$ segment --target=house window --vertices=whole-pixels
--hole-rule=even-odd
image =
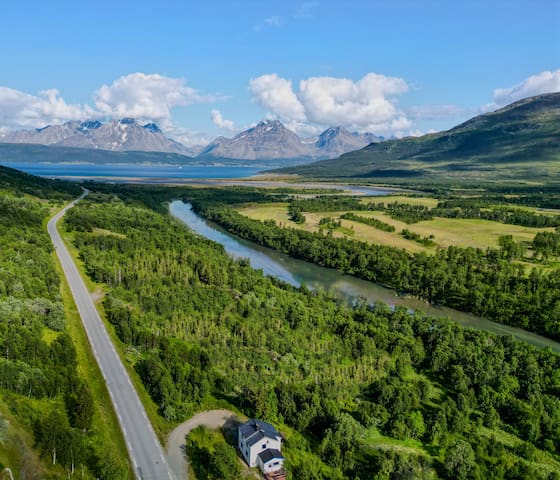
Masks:
[[[262,444],[262,449],[266,449],[267,447],[267,445],[266,444]]]
[[[275,466],[276,466],[280,463],[277,461],[272,464]]]

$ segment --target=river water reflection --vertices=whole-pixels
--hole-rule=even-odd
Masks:
[[[560,343],[518,328],[503,325],[470,314],[445,307],[433,306],[422,300],[397,295],[395,291],[376,284],[347,275],[332,269],[321,267],[311,263],[295,259],[287,255],[239,238],[226,232],[218,226],[207,221],[193,212],[190,204],[175,200],[170,206],[171,214],[199,234],[224,246],[227,253],[237,258],[247,258],[253,268],[262,270],[264,274],[276,277],[295,286],[303,284],[312,289],[331,291],[349,300],[364,298],[370,303],[381,301],[391,306],[403,306],[410,310],[420,310],[433,317],[447,317],[464,326],[506,335],[510,335],[541,348],[549,347],[554,351],[560,353]]]

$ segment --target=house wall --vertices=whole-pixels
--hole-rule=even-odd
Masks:
[[[250,467],[257,466],[257,461],[259,453],[266,449],[274,449],[281,450],[281,440],[265,437],[260,441],[252,446],[250,449],[250,458],[248,463]]]
[[[273,472],[279,470],[283,467],[284,461],[285,460],[279,459],[273,459],[266,463],[263,463],[259,457],[258,459],[258,463],[259,467],[263,473],[268,473]],[[277,463],[277,465],[273,464]]]
[[[247,447],[245,443],[244,439],[240,434],[239,436],[238,443],[238,447],[246,463],[250,466],[252,466],[250,460],[250,452]]]

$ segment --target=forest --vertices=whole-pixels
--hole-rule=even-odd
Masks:
[[[81,190],[78,186],[39,179],[5,169],[0,169],[0,288],[0,438],[0,471],[9,466],[15,476],[22,479],[67,477],[120,479],[129,472],[126,460],[118,457],[119,447],[109,438],[100,420],[98,408],[88,380],[80,373],[77,349],[69,327],[61,292],[61,279],[56,269],[53,248],[43,225],[52,208],[58,208],[62,200],[69,199]]]
[[[352,307],[325,293],[296,288],[251,269],[247,261],[228,258],[222,247],[195,235],[166,213],[160,202],[174,198],[189,200],[210,217],[230,222],[243,235],[243,228],[277,244],[293,245],[326,258],[345,258],[336,251],[345,248],[321,236],[299,237],[297,232],[239,218],[223,205],[204,206],[204,198],[227,199],[227,191],[177,190],[103,186],[100,193],[80,203],[66,215],[65,226],[90,278],[107,290],[102,310],[125,348],[136,353],[131,361],[163,418],[172,426],[204,407],[222,406],[275,423],[284,435],[288,474],[296,479],[524,479],[559,479],[560,463],[560,356],[509,338],[463,328],[447,320],[360,302]],[[400,261],[418,268],[416,276],[438,275],[448,267],[468,281],[455,289],[482,288],[478,305],[491,309],[485,295],[490,295],[501,310],[527,289],[524,277],[484,252],[450,249],[434,259],[403,259],[389,250],[379,251],[377,258],[386,258],[394,276]],[[535,295],[548,295],[547,283],[555,278],[532,278]],[[256,192],[235,190],[231,194],[239,201],[260,197]],[[526,315],[533,326],[547,323],[530,310]],[[187,445],[193,455],[207,455],[196,442]],[[196,434],[214,450],[214,441],[201,431]],[[539,303],[543,309],[553,300],[544,298]],[[231,452],[220,451],[221,458],[231,458]],[[201,478],[213,478],[209,472],[200,471]],[[365,247],[348,242],[353,248],[363,251]],[[509,308],[522,308],[520,301]],[[509,297],[499,303],[499,294]]]

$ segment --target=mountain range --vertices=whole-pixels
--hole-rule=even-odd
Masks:
[[[95,120],[81,122],[77,121],[72,121],[59,125],[49,125],[42,128],[10,132],[0,135],[0,142],[5,143],[28,144],[37,144],[51,146],[69,147],[113,151],[135,151],[175,153],[185,155],[192,155],[192,151],[180,143],[166,137],[158,126],[154,123],[149,123],[142,125],[132,118],[124,118],[105,123]]]
[[[347,153],[335,159],[326,160],[299,166],[277,169],[276,173],[286,173],[315,178],[351,178],[387,182],[407,180],[407,182],[444,181],[536,181],[546,183],[560,183],[560,92],[541,95],[524,99],[492,112],[477,116],[449,130],[419,137],[411,137],[371,144],[362,149]]]
[[[188,147],[167,137],[155,123],[148,123],[143,125],[133,118],[125,118],[104,123],[94,120],[81,122],[77,121],[30,130],[22,130],[0,134],[0,143],[41,145],[55,147],[67,147],[115,152],[161,152],[169,154],[176,154],[208,160],[229,159],[241,161],[271,161],[295,159],[306,161],[335,157],[347,152],[361,148],[373,142],[378,142],[384,139],[368,133],[362,134],[350,132],[341,127],[329,128],[317,137],[303,139],[276,120],[272,121],[265,120],[231,138],[219,137],[205,147]]]

